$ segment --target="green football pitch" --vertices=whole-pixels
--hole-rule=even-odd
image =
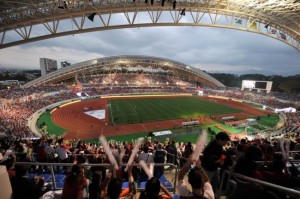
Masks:
[[[183,118],[189,118],[209,115],[234,113],[241,112],[241,110],[231,107],[220,104],[210,101],[202,100],[198,98],[192,97],[180,97],[176,98],[146,98],[110,100],[109,102],[111,121],[115,124],[125,124],[145,122],[164,120],[176,119]]]

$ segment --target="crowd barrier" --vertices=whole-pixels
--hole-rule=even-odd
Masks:
[[[49,179],[52,184],[52,189],[56,190],[64,188],[61,186],[57,186],[57,178],[54,167],[61,167],[65,166],[68,167],[72,167],[73,163],[50,163],[30,162],[15,162],[16,165],[41,166],[42,167],[46,166],[50,168],[50,177]],[[172,178],[172,182],[166,180],[165,176],[164,174],[164,178],[160,179],[165,186],[170,192],[175,193],[176,189],[175,190],[177,179],[177,175],[178,169],[176,165],[169,163],[155,163],[154,166],[163,166],[169,170],[171,170],[175,171],[174,176],[174,178]],[[104,167],[108,169],[110,166],[110,164],[82,164],[83,167],[87,167],[98,166]],[[139,185],[137,186],[137,190],[141,190],[145,188],[145,183],[139,182]],[[134,167],[140,167],[140,165],[138,164],[133,164]],[[62,182],[61,180],[58,181]]]
[[[258,184],[261,187],[265,188],[264,191],[269,194],[273,194],[272,190],[277,193],[279,192],[285,194],[291,199],[296,198],[300,198],[300,191],[259,180],[235,173],[231,171],[224,171],[221,178],[220,186],[215,194],[216,198],[224,198],[225,195],[228,198],[236,198],[232,195],[236,195],[236,192],[240,191],[241,184],[247,184],[253,188],[251,189],[256,189]],[[16,162],[15,164],[19,165],[40,166],[46,166],[50,168],[50,179],[52,186],[52,190],[59,190],[63,188],[63,186],[56,186],[61,182],[56,182],[58,179],[55,172],[54,167],[61,167],[65,166],[70,167],[75,164],[71,163],[51,163],[29,162]],[[167,163],[157,163],[153,166],[163,166],[175,172],[170,175],[173,177],[170,183],[163,183],[169,191],[176,195],[177,174],[178,174],[179,167],[173,164]],[[110,164],[82,164],[83,167],[87,167],[98,166],[104,167],[108,169],[110,166]],[[137,182],[137,190],[142,191],[145,187],[145,182]],[[292,162],[296,164],[300,164],[300,160],[296,160]],[[266,163],[266,161],[259,161],[256,163]],[[133,164],[133,166],[137,167],[141,166],[138,164]],[[260,189],[259,188],[255,194],[259,194]],[[164,180],[160,179],[162,181],[167,181],[164,175]],[[165,168],[165,175],[167,172]],[[224,187],[226,187],[225,191],[224,193]],[[235,183],[235,185],[231,183]]]
[[[221,196],[224,197],[224,193],[222,193],[223,188],[225,183],[226,183],[226,189],[225,196],[228,198],[239,198],[240,196],[244,194],[245,199],[246,198],[252,197],[249,195],[245,195],[247,193],[257,197],[255,198],[261,198],[262,194],[270,194],[269,196],[273,198],[277,198],[277,194],[275,193],[280,193],[285,195],[289,197],[286,198],[294,199],[292,198],[299,199],[300,197],[300,191],[270,183],[253,178],[238,174],[231,171],[224,171],[221,178],[221,182],[218,190],[216,194],[217,198],[221,198]],[[248,184],[249,186],[248,192],[249,190],[253,191],[249,193],[249,192],[246,193],[245,189]],[[282,198],[279,195],[278,198]],[[236,193],[241,194],[241,195],[236,195],[238,194]],[[226,181],[224,180],[227,179]]]

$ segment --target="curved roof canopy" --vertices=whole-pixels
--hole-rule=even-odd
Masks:
[[[71,0],[67,1],[59,0],[0,0],[0,48],[8,47],[25,43],[61,36],[96,31],[114,29],[159,26],[204,26],[226,28],[234,29],[262,34],[284,42],[299,50],[300,50],[300,0],[113,0]]]
[[[58,70],[36,79],[22,86],[25,88],[28,88],[34,86],[49,85],[53,83],[59,83],[65,80],[73,79],[78,76],[94,75],[99,74],[105,74],[108,72],[117,72],[122,73],[122,71],[133,71],[142,70],[149,73],[153,72],[157,73],[161,73],[161,72],[174,75],[183,79],[184,80],[200,82],[206,85],[214,87],[225,87],[222,83],[217,80],[206,73],[192,66],[189,66],[179,62],[168,59],[146,56],[125,56],[120,56],[103,58],[95,59],[75,64]]]

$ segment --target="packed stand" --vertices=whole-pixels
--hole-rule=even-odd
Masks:
[[[276,92],[272,92],[268,94],[264,93],[259,93],[248,91],[241,91],[240,89],[236,88],[227,88],[222,90],[208,89],[205,90],[205,94],[210,95],[222,96],[226,97],[233,98],[255,102],[259,104],[265,105],[274,109],[276,108],[280,108],[295,107],[295,102],[299,102],[300,100],[300,95],[295,94],[291,94],[285,93],[284,95],[281,93]]]
[[[30,137],[34,136],[29,130],[27,127],[28,120],[30,116],[38,110],[54,103],[59,102],[65,100],[74,98],[74,93],[66,92],[68,93],[62,93],[58,95],[52,96],[48,96],[41,99],[41,98],[19,103],[15,103],[9,104],[5,106],[0,109],[0,124],[5,128],[8,135],[12,135],[16,137],[27,138],[25,137]]]
[[[114,155],[120,167],[115,173],[112,164],[108,172],[107,167],[103,166],[94,166],[84,167],[84,172],[76,166],[54,166],[55,173],[59,173],[65,175],[61,188],[63,188],[63,197],[67,198],[69,194],[72,194],[72,184],[69,185],[69,177],[71,184],[80,175],[78,194],[83,195],[83,187],[88,187],[90,194],[97,198],[103,194],[108,195],[112,193],[109,183],[113,183],[113,187],[119,187],[112,197],[115,198],[122,194],[127,194],[132,195],[140,188],[145,191],[140,194],[140,198],[148,194],[147,189],[157,187],[152,192],[156,194],[170,195],[166,188],[158,186],[160,182],[165,187],[170,187],[170,181],[162,179],[166,171],[164,167],[158,164],[167,163],[171,163],[181,168],[178,174],[177,194],[184,198],[190,198],[194,195],[203,195],[207,198],[214,198],[220,185],[220,177],[225,170],[229,170],[239,174],[278,185],[298,190],[300,190],[299,184],[300,176],[299,168],[290,161],[300,159],[300,152],[286,158],[282,153],[281,145],[283,141],[291,151],[300,150],[300,140],[299,135],[293,140],[276,139],[274,140],[262,139],[230,141],[230,137],[225,133],[217,133],[215,138],[208,142],[204,149],[200,158],[201,163],[191,159],[192,155],[196,149],[194,144],[189,142],[185,143],[179,143],[174,140],[148,140],[138,148],[138,152],[133,160],[137,163],[143,161],[148,164],[157,163],[158,165],[154,166],[153,178],[148,175],[146,171],[138,167],[132,167],[126,169],[126,165],[129,161],[130,157],[134,150],[135,144],[126,142],[117,142],[113,141],[109,143],[109,148]],[[96,143],[89,143],[79,140],[65,140],[61,139],[55,140],[50,139],[28,140],[18,140],[12,138],[1,140],[1,149],[3,156],[7,158],[1,163],[6,165],[11,177],[15,176],[16,172],[13,165],[13,161],[23,161],[59,163],[72,163],[76,165],[83,165],[86,163],[103,163],[110,164],[110,160],[103,146]],[[39,175],[49,172],[50,167],[46,166],[31,166],[28,170]],[[271,191],[282,198],[286,197],[283,192],[276,190],[265,188],[265,191],[259,192],[263,198],[266,190]],[[191,185],[193,191],[188,192],[187,183]],[[5,154],[10,150],[15,153],[15,156]],[[188,181],[183,180],[187,173]],[[237,198],[239,193],[235,192]],[[122,187],[126,183],[126,188]],[[195,183],[196,180],[199,184]]]
[[[9,90],[0,90],[0,100],[1,98],[8,99],[15,99],[24,97],[29,96],[33,94],[37,94],[46,93],[56,92],[64,90],[68,90],[68,88],[64,85],[58,84],[60,85],[52,85],[35,87],[25,88],[16,88]]]

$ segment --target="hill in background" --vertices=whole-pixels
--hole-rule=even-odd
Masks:
[[[242,80],[256,80],[269,81],[273,81],[272,91],[285,92],[296,93],[300,93],[300,74],[293,76],[284,76],[274,75],[270,76],[259,74],[245,74],[241,75],[226,73],[207,73],[218,80],[228,87],[236,87],[241,88]],[[16,70],[0,69],[0,81],[11,80],[17,80],[27,82],[36,78],[40,76],[40,70]]]
[[[290,76],[285,77],[276,75],[271,76],[267,76],[259,74],[246,74],[240,75],[224,73],[207,73],[218,80],[228,87],[236,87],[241,88],[242,80],[247,80],[268,81],[272,81],[273,83],[272,87],[272,91],[285,92],[296,93],[300,93],[300,75]]]

